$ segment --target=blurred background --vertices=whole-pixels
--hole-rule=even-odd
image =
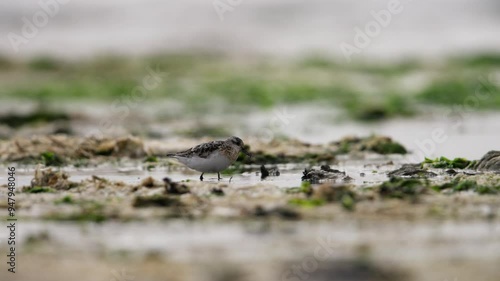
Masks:
[[[498,137],[499,82],[500,4],[495,0],[469,1],[371,1],[361,4],[350,1],[187,1],[40,1],[7,1],[0,2],[0,83],[1,113],[0,137],[33,133],[33,122],[38,133],[48,133],[39,125],[45,120],[61,119],[55,131],[69,131],[77,135],[94,134],[96,126],[103,135],[121,135],[129,133],[163,139],[181,136],[196,137],[221,137],[233,134],[265,136],[270,120],[279,112],[286,111],[294,120],[271,128],[274,136],[294,138],[315,143],[323,143],[348,135],[386,134],[396,138],[412,150],[426,156],[449,156],[480,157],[486,150],[492,149]],[[436,128],[444,131],[447,143],[440,143],[433,149],[422,149],[419,144],[429,139]],[[142,83],[152,75],[158,75],[145,91]]]
[[[210,1],[194,0],[187,3],[176,1],[169,3],[157,0],[133,1],[110,0],[105,2],[96,0],[82,1],[61,0],[58,8],[46,9],[56,11],[29,44],[25,44],[17,55],[22,58],[40,55],[50,55],[74,60],[87,58],[106,53],[129,55],[144,55],[167,52],[212,51],[240,55],[257,54],[291,58],[318,51],[337,59],[343,59],[339,46],[343,42],[352,43],[355,27],[364,29],[365,25],[374,19],[371,11],[388,10],[389,1],[375,0],[360,4],[345,0],[282,1],[268,1],[260,0]],[[396,1],[401,7],[376,39],[358,57],[378,61],[388,59],[393,61],[407,57],[416,58],[438,59],[451,56],[498,50],[499,43],[498,30],[500,4],[493,0],[482,0],[475,3],[465,0],[442,0],[431,2]],[[6,0],[1,3],[3,40],[9,32],[20,33],[24,23],[23,16],[32,21],[41,6],[38,1],[16,1]],[[1,50],[7,55],[14,55],[9,43],[3,41]],[[45,4],[55,1],[40,1]]]

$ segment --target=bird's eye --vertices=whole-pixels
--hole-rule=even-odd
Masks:
[[[243,145],[243,141],[239,138],[235,137],[236,138],[231,139],[231,142],[236,145],[238,146],[242,146]]]

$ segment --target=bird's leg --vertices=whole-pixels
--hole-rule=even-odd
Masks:
[[[200,181],[203,181],[203,177],[204,173],[202,173],[200,177]]]
[[[219,172],[218,173],[218,180],[220,181],[222,179]]]

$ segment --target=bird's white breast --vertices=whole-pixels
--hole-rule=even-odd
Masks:
[[[178,157],[177,159],[184,164],[190,168],[201,172],[208,173],[214,173],[219,172],[225,169],[231,165],[233,161],[218,151],[213,153],[209,157],[205,158],[201,158],[196,156],[189,158]]]

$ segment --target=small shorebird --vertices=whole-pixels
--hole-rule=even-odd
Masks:
[[[221,180],[220,172],[228,167],[236,161],[241,151],[242,152],[251,157],[251,155],[244,147],[244,142],[239,138],[234,136],[224,140],[215,141],[204,143],[184,151],[167,155],[167,157],[175,158],[176,159],[188,167],[201,172],[200,180],[203,181],[203,177],[204,173],[218,173],[218,180]]]

